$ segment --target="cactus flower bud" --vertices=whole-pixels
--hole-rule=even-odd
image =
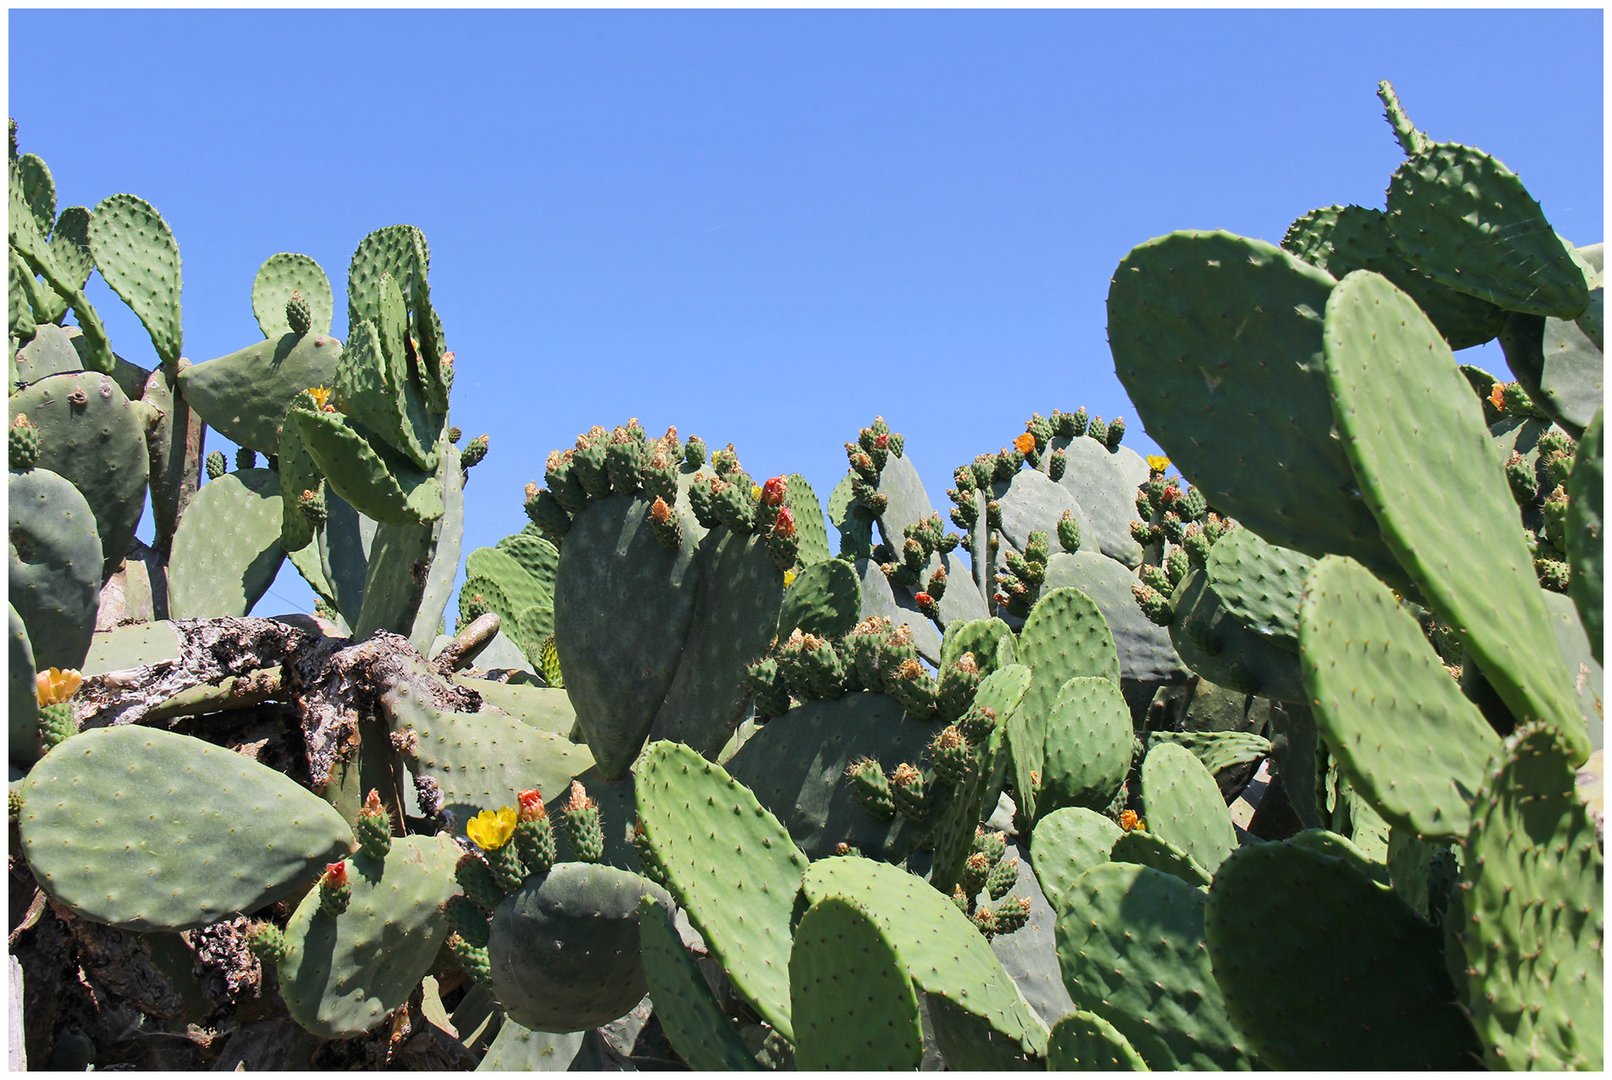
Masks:
[[[26,415],[19,413],[10,428],[8,448],[10,469],[21,471],[26,471],[34,468],[38,461],[40,450],[40,438],[38,428],[31,424]]]
[[[351,887],[349,881],[346,860],[328,864],[320,881],[320,904],[323,911],[332,915],[339,915],[347,909],[351,899]]]
[[[598,803],[589,797],[580,781],[572,780],[568,800],[561,812],[562,823],[576,859],[583,862],[601,862],[604,852],[604,837]]]
[[[770,507],[783,507],[787,492],[787,482],[784,476],[776,476],[767,480],[761,488],[760,498],[763,504]]]
[[[391,843],[391,819],[381,802],[378,790],[372,789],[368,794],[356,820],[354,830],[364,852],[374,859],[382,859],[388,854]]]

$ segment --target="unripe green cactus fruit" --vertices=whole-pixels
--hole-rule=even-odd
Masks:
[[[355,821],[354,832],[363,850],[373,858],[379,860],[383,859],[391,847],[392,827],[390,815],[383,807],[377,790],[371,789]]]
[[[311,306],[299,290],[293,290],[285,309],[285,317],[291,332],[299,337],[307,333],[312,325],[313,315]]]
[[[39,459],[40,449],[40,438],[38,429],[29,422],[26,415],[19,413],[9,430],[8,447],[10,469],[18,471],[24,471],[34,468]]]
[[[602,861],[604,853],[604,836],[598,803],[588,796],[581,782],[573,780],[567,804],[561,810],[562,824],[576,860],[585,863],[597,863]]]
[[[209,480],[215,480],[227,473],[227,460],[222,451],[215,450],[207,455],[205,462],[205,471]]]

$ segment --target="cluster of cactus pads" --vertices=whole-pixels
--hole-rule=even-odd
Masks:
[[[880,417],[845,443],[849,470],[824,505],[802,475],[751,477],[734,449],[626,424],[584,432],[525,489],[526,527],[465,557],[454,632],[442,620],[461,561],[465,474],[488,450],[448,424],[454,360],[430,297],[425,237],[407,225],[368,234],[348,267],[348,342],[331,338],[331,282],[306,255],[271,255],[251,287],[263,341],[202,364],[181,357],[179,248],[154,208],[129,194],[59,211],[45,163],[11,148],[10,792],[13,1007],[31,1067],[913,1069],[1602,1068],[1602,260],[1558,238],[1517,177],[1486,153],[1421,134],[1384,83],[1379,92],[1405,156],[1381,209],[1330,206],[1295,221],[1280,246],[1224,233],[1176,232],[1136,247],[1116,269],[1107,304],[1115,370],[1166,459],[1124,447],[1125,421],[1056,409],[953,473],[947,513],[935,509],[898,433]],[[116,355],[83,288],[96,271],[142,321],[157,359],[149,370]],[[320,598],[315,615],[250,616],[287,557]],[[1453,351],[1498,339],[1515,382],[1458,363]],[[209,427],[238,449],[203,453]],[[154,543],[133,538],[149,501]]]

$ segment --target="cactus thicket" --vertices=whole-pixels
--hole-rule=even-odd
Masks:
[[[1279,245],[1226,232],[1170,232],[1126,253],[1107,292],[1109,347],[1135,416],[1052,409],[953,471],[938,510],[899,428],[880,415],[844,443],[847,471],[823,501],[802,474],[750,475],[735,447],[627,421],[563,437],[504,508],[527,516],[494,544],[463,551],[466,478],[491,445],[450,422],[456,360],[430,289],[430,251],[420,229],[396,224],[363,235],[346,270],[347,341],[329,335],[340,297],[312,257],[271,253],[249,288],[261,340],[200,364],[182,356],[180,246],[154,206],[130,194],[57,211],[49,168],[13,144],[10,166],[10,801],[13,895],[36,900],[13,920],[29,1054],[143,1068],[183,1043],[188,1065],[230,1068],[237,1040],[273,1068],[326,1068],[352,1060],[469,1068],[1428,1069],[1602,1069],[1602,249],[1561,239],[1517,177],[1484,151],[1422,134],[1385,82],[1378,90],[1402,154],[1381,207],[1327,206],[1294,220]],[[116,354],[85,288],[96,272],[146,331],[147,367]],[[253,617],[286,560],[317,595],[314,616]],[[1454,351],[1496,341],[1506,375],[1458,363]],[[87,1029],[51,1020],[88,993],[105,1013]],[[1165,455],[1133,450],[1143,425]],[[237,449],[205,451],[209,427]],[[153,543],[135,539],[150,501]]]

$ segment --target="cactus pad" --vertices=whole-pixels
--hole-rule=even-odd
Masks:
[[[691,1069],[699,1071],[737,1071],[757,1068],[732,1022],[723,1013],[699,968],[681,941],[669,910],[649,896],[641,904],[639,922],[642,962],[651,999],[655,1005],[655,1014],[674,1049]]]
[[[1052,1029],[1047,1050],[1047,1063],[1049,1071],[1149,1071],[1146,1064],[1118,1029],[1095,1013],[1076,1009],[1057,1022]]]
[[[328,337],[334,310],[332,291],[327,275],[315,260],[306,255],[281,252],[270,256],[258,269],[252,285],[252,305],[254,314],[264,337],[274,342],[292,331],[286,312],[293,293],[299,293],[310,314],[309,334]]]
[[[1147,821],[1151,830],[1180,848],[1211,875],[1237,845],[1236,834],[1215,778],[1197,757],[1184,747],[1165,742],[1150,747],[1142,766],[1142,787]]]
[[[172,618],[246,617],[272,584],[285,556],[281,545],[282,507],[279,475],[269,469],[250,468],[227,474],[203,485],[189,503],[174,536],[168,571]]]
[[[797,925],[790,960],[792,1016],[797,1036],[796,1065],[807,1070],[842,1069],[916,1070],[923,1052],[918,998],[895,945],[886,937],[879,924],[851,901],[831,896],[813,903]]]
[[[90,507],[72,483],[53,472],[36,468],[24,473],[11,473],[8,478],[9,530],[8,588],[11,607],[25,625],[37,668],[79,669],[90,647],[99,603],[103,551]]]

